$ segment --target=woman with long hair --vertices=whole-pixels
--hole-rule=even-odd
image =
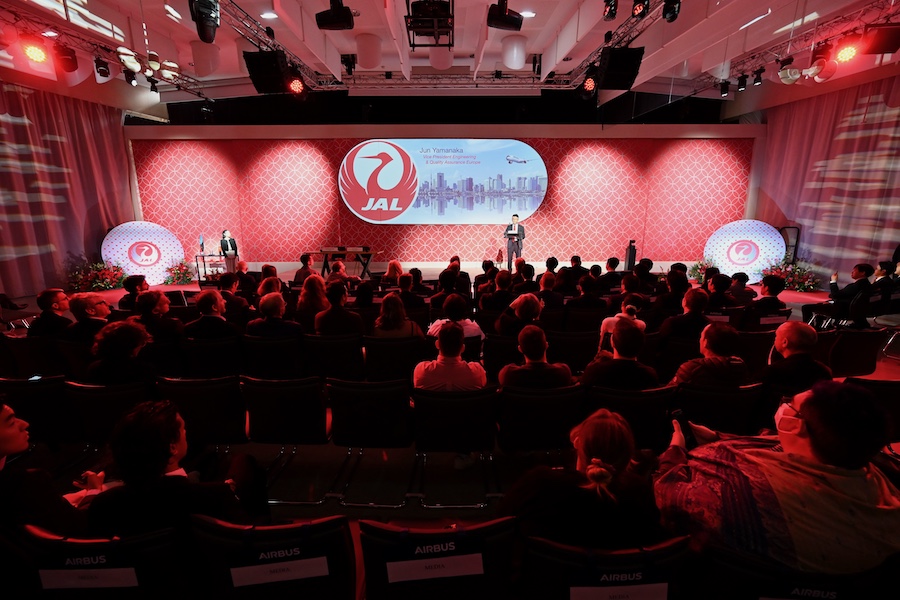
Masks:
[[[424,338],[424,334],[418,324],[408,319],[400,296],[396,292],[391,292],[382,299],[380,315],[376,319],[373,333],[374,337],[415,337]]]
[[[330,308],[331,305],[325,294],[325,287],[324,280],[320,275],[313,273],[304,281],[301,291],[295,315],[295,320],[301,324],[306,332],[315,332],[315,316],[320,312]]]
[[[572,545],[609,549],[637,547],[666,539],[668,535],[660,524],[660,514],[656,506],[651,475],[656,465],[655,456],[635,452],[635,443],[632,430],[623,416],[601,408],[571,430],[570,436],[576,455],[576,468],[552,469],[545,466],[536,467],[524,475],[506,494],[498,507],[498,516],[515,515],[524,535],[541,537]]]
[[[380,283],[384,286],[392,287],[398,285],[398,278],[403,272],[402,265],[398,260],[394,259],[394,260],[389,261],[386,272],[381,278]]]

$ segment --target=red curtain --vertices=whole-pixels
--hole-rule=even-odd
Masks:
[[[800,227],[799,254],[809,259],[824,276],[838,270],[843,282],[849,282],[849,271],[855,263],[865,262],[876,265],[878,261],[889,260],[900,242],[900,78],[891,78],[774,108],[769,111],[764,174],[762,178],[758,218],[774,225],[791,225]]]
[[[134,218],[129,181],[129,166],[120,110],[4,83],[0,99],[0,193],[0,291],[13,297],[34,294],[46,288],[64,284],[63,265],[69,254],[99,257],[101,243],[109,228]]]

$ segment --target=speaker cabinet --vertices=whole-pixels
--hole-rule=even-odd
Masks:
[[[276,51],[243,52],[245,62],[252,82],[258,93],[287,93],[287,84],[291,77],[290,67],[283,51],[275,50]]]
[[[625,48],[603,47],[599,59],[597,87],[601,89],[614,90],[629,90],[633,85],[639,70],[644,51],[644,47],[636,48]]]

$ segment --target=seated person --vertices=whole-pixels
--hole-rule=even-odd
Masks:
[[[184,421],[172,402],[142,402],[118,422],[112,433],[109,444],[113,461],[113,469],[125,484],[98,494],[88,508],[89,529],[96,535],[125,537],[172,527],[187,532],[192,514],[201,514],[237,523],[249,522],[250,518],[236,495],[236,490],[244,491],[239,483],[193,483],[179,464],[189,451]],[[248,488],[245,498],[254,495]]]
[[[317,314],[327,309],[330,305],[325,292],[324,278],[314,273],[311,276],[307,277],[302,286],[295,313],[294,319],[300,323],[306,333],[310,333],[315,331],[315,318]]]
[[[891,277],[894,266],[890,261],[880,261],[874,273],[874,279],[872,285],[872,296],[877,295],[883,299],[888,298],[897,287]]]
[[[293,279],[294,286],[302,286],[303,283],[309,275],[314,273],[314,260],[310,254],[305,253],[300,256],[301,267],[296,272]]]
[[[612,353],[601,350],[593,361],[587,365],[580,379],[581,385],[585,387],[598,386],[612,389],[629,390],[640,390],[654,388],[659,385],[657,373],[653,368],[638,362],[637,357],[644,344],[644,331],[632,321],[624,319],[616,323],[611,336]]]
[[[123,281],[123,287],[127,293],[118,301],[118,310],[134,310],[137,297],[142,292],[149,291],[149,286],[144,275],[129,275]]]
[[[509,336],[516,336],[526,325],[533,324],[538,320],[542,307],[539,299],[533,294],[527,293],[516,297],[508,307],[500,314],[495,323],[495,330],[498,335]]]
[[[338,260],[331,263],[330,267],[331,271],[325,281],[326,284],[337,281],[344,284],[349,289],[352,284],[359,283],[360,279],[358,276],[352,276],[347,273],[345,265],[343,261]]]
[[[101,295],[95,292],[82,292],[73,295],[70,300],[70,309],[76,321],[70,325],[60,334],[60,338],[82,344],[89,347],[93,345],[94,337],[107,323],[107,319],[111,312],[110,306]]]
[[[138,314],[128,319],[143,326],[151,337],[153,342],[164,343],[175,343],[184,338],[184,324],[180,320],[165,316],[169,311],[171,302],[167,296],[158,290],[150,290],[140,294],[136,302],[135,309]]]
[[[577,456],[575,468],[553,469],[546,466],[539,466],[527,472],[506,492],[497,509],[497,516],[515,516],[523,535],[540,537],[575,546],[609,549],[629,548],[649,545],[669,537],[660,524],[660,517],[654,497],[651,474],[656,465],[656,457],[636,453],[634,439],[630,426],[622,416],[601,408],[570,431],[570,437]]]
[[[534,266],[525,262],[521,269],[522,281],[513,286],[513,294],[520,295],[526,293],[537,293],[540,289],[540,285],[534,280],[535,272]]]
[[[734,299],[737,305],[741,306],[745,306],[754,300],[757,296],[757,292],[747,287],[749,281],[749,277],[746,273],[740,272],[732,274],[731,285],[728,290],[728,294]]]
[[[577,310],[588,310],[595,311],[603,315],[607,310],[607,301],[600,297],[595,278],[588,274],[583,276],[579,279],[577,287],[578,295],[568,300],[565,304],[566,311]]]
[[[246,329],[246,335],[269,338],[279,338],[300,337],[304,332],[303,327],[298,323],[284,319],[286,304],[281,291],[273,291],[262,296],[259,305],[259,311],[262,317],[248,322]]]
[[[765,275],[761,282],[761,297],[751,302],[745,311],[745,316],[752,315],[762,316],[773,315],[786,308],[786,304],[777,297],[785,289],[785,279],[776,275]]]
[[[706,312],[711,313],[722,312],[724,309],[738,306],[738,302],[727,293],[732,285],[732,279],[725,275],[719,274],[712,277],[710,284],[710,291]]]
[[[427,304],[424,297],[412,291],[413,283],[413,278],[411,273],[403,273],[398,278],[398,286],[400,290],[399,295],[404,307],[407,311],[427,308]]]
[[[621,261],[616,257],[609,257],[606,262],[605,268],[605,272],[597,278],[597,285],[601,293],[606,293],[612,290],[620,287],[621,281],[622,273],[616,271]]]
[[[675,338],[693,340],[698,340],[703,330],[710,322],[704,313],[708,302],[708,294],[699,288],[694,288],[687,291],[682,300],[683,314],[669,317],[664,320],[660,327],[658,343],[661,351],[665,348],[669,339]]]
[[[557,273],[556,269],[557,269],[559,262],[555,256],[551,256],[546,259],[545,264],[545,269],[544,273],[538,274],[536,280],[540,284],[542,277],[546,274],[551,274],[555,277]],[[547,289],[552,289],[552,285],[551,287]],[[493,263],[490,264],[493,266]]]
[[[233,273],[224,273],[219,280],[219,287],[220,293],[225,302],[225,310],[222,316],[230,323],[234,324],[237,328],[243,331],[247,324],[255,315],[255,306],[250,304],[248,297],[256,299],[257,297],[255,292],[258,286],[254,286],[254,293],[248,296],[242,295],[239,289],[240,281],[237,275]]]
[[[817,342],[817,332],[812,326],[798,321],[788,321],[777,327],[771,361],[763,373],[762,380],[776,395],[793,395],[811,389],[816,382],[832,380],[832,372],[830,368],[814,358],[812,354]],[[777,361],[776,356],[784,357]]]
[[[868,292],[872,289],[868,278],[874,274],[874,268],[871,264],[861,263],[854,266],[851,272],[853,282],[841,289],[838,285],[838,272],[832,274],[830,284],[830,294],[831,302],[812,304],[806,304],[801,307],[803,321],[808,323],[812,320],[813,314],[818,314],[841,319],[853,318],[855,328],[868,328],[868,323],[863,313],[856,315],[850,315],[850,303],[862,292]]]
[[[548,363],[546,356],[548,345],[544,331],[535,325],[526,325],[518,335],[518,349],[525,357],[525,365],[507,364],[499,371],[498,380],[501,386],[527,387],[534,389],[544,389],[570,386],[574,383],[570,367],[564,363]]]
[[[424,283],[423,275],[420,269],[415,266],[408,271],[413,278],[412,291],[417,294],[430,296],[435,290]]]
[[[185,325],[184,331],[186,338],[199,339],[222,339],[239,337],[242,332],[237,326],[225,320],[226,305],[224,299],[218,290],[205,290],[196,297],[196,305],[201,317]]]
[[[364,324],[361,316],[345,308],[348,296],[346,287],[341,281],[335,280],[328,284],[325,291],[330,307],[317,314],[315,318],[315,332],[319,335],[329,335],[364,334]]]
[[[556,274],[549,272],[545,272],[540,280],[540,291],[536,294],[543,304],[544,308],[554,309],[557,308],[564,308],[565,302],[564,296],[558,292],[554,291],[554,287],[556,282]]]
[[[408,319],[402,301],[397,293],[391,292],[384,297],[381,304],[379,316],[376,318],[372,336],[382,338],[402,338],[415,337],[424,339],[424,334],[418,324]]]
[[[356,309],[363,309],[372,308],[374,305],[374,296],[375,288],[371,281],[362,281],[356,286],[355,295],[352,301],[348,303],[348,307]]]
[[[820,382],[810,390],[788,399],[773,415],[778,436],[738,437],[722,435],[693,423],[690,428],[700,445],[688,454],[680,425],[674,420],[671,445],[662,456],[655,484],[656,499],[666,526],[674,533],[689,533],[712,552],[718,547],[797,570],[835,574],[860,572],[880,565],[887,558],[900,552],[900,492],[871,461],[892,437],[885,410],[870,391],[848,383]]]
[[[726,323],[714,322],[705,327],[701,334],[699,346],[702,357],[690,360],[681,365],[669,385],[691,384],[704,387],[731,388],[747,384],[750,378],[749,369],[741,358],[736,355],[740,341],[739,332]]]
[[[646,331],[646,323],[642,320],[638,318],[641,303],[637,295],[629,294],[622,299],[621,308],[621,312],[614,316],[605,318],[602,322],[599,333],[601,342],[601,348],[605,350],[613,350],[609,345],[609,340],[617,323],[623,320],[630,321],[642,331]]]
[[[382,288],[386,287],[399,286],[399,276],[403,274],[402,264],[398,260],[394,259],[389,261],[386,271],[380,280]]]
[[[481,328],[475,321],[471,319],[471,312],[465,299],[460,294],[452,294],[444,302],[444,309],[445,319],[439,319],[433,322],[428,328],[427,335],[437,337],[438,333],[445,322],[452,321],[457,323],[462,326],[464,333],[464,337],[473,337],[478,336],[483,340],[485,335]]]
[[[32,322],[27,332],[27,337],[35,337],[39,336],[56,337],[60,336],[73,321],[64,315],[69,309],[69,299],[64,290],[57,288],[51,288],[41,292],[37,297],[37,305],[42,311],[38,317]]]
[[[480,295],[480,309],[487,311],[502,311],[506,309],[515,297],[511,289],[512,285],[512,275],[508,270],[503,270],[498,272],[494,280],[495,290],[491,292],[485,292]]]
[[[629,274],[623,276],[620,283],[620,292],[608,298],[607,299],[607,315],[614,316],[620,308],[623,300],[625,296],[631,295],[640,300],[640,304],[642,308],[649,305],[649,299],[640,292],[641,286],[641,280],[635,275]]]
[[[425,361],[418,363],[414,370],[413,377],[413,387],[436,391],[461,391],[482,389],[486,384],[486,372],[480,363],[463,361],[461,355],[464,349],[465,334],[462,326],[456,321],[446,321],[440,326],[435,344],[438,350],[438,358],[433,361]]]
[[[102,385],[113,385],[135,383],[143,383],[149,391],[155,389],[155,367],[150,363],[138,358],[138,354],[152,339],[144,327],[136,321],[126,320],[107,324],[96,334],[92,352],[96,358],[88,367],[85,377],[85,382]]]
[[[711,289],[710,285],[712,281],[715,276],[720,274],[720,270],[716,267],[710,266],[705,269],[702,276],[702,282],[699,287],[704,290],[707,294],[711,294],[713,290]]]
[[[442,309],[444,301],[451,295],[457,293],[457,281],[459,272],[455,263],[452,263],[452,266],[445,269],[440,273],[438,279],[439,291],[429,298],[429,305],[432,310],[438,310]],[[459,294],[465,297],[465,295]]]

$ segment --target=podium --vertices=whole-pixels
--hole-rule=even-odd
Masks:
[[[210,271],[210,269],[220,269],[225,270],[225,257],[219,254],[199,254],[195,256],[195,265],[198,276],[198,280],[202,283],[204,280],[208,280],[208,276],[211,272],[215,273],[217,271]]]

